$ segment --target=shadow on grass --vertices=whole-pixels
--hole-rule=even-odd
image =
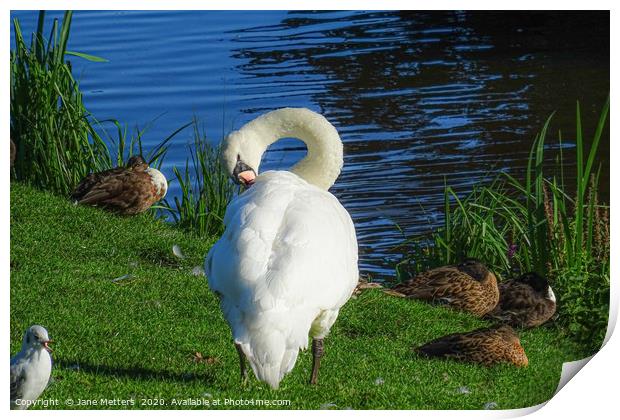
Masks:
[[[55,360],[54,365],[60,369],[108,376],[119,378],[123,377],[140,380],[161,380],[185,383],[196,382],[200,382],[203,384],[212,385],[215,381],[215,373],[206,369],[201,373],[190,372],[182,373],[158,370],[153,370],[141,367],[115,367],[104,365],[96,365],[73,360],[67,360],[61,359]]]
[[[175,268],[181,268],[180,260],[173,255],[172,247],[170,250],[163,250],[159,248],[151,247],[143,247],[137,252],[137,257],[142,261],[146,263],[162,267]]]

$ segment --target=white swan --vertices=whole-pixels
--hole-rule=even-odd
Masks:
[[[283,108],[264,114],[228,136],[224,143],[223,158],[227,169],[235,181],[253,186],[230,202],[224,221],[227,229],[207,255],[204,265],[210,288],[219,294],[221,308],[230,327],[240,359],[242,379],[247,380],[244,358],[248,360],[257,378],[277,388],[284,375],[294,367],[299,351],[307,348],[309,335],[313,338],[313,366],[311,383],[316,383],[324,339],[338,316],[339,310],[349,299],[358,281],[358,249],[354,226],[349,214],[334,196],[327,191],[341,172],[343,151],[338,132],[324,117],[307,109]],[[307,144],[307,156],[288,171],[268,171],[257,176],[261,157],[269,145],[284,137],[298,138]]]

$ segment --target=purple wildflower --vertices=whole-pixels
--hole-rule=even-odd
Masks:
[[[517,245],[515,244],[511,244],[508,249],[507,255],[508,257],[508,259],[512,259],[514,256],[517,250]]]

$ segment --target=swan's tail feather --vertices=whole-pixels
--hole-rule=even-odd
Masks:
[[[286,335],[283,331],[273,330],[266,334],[258,334],[253,336],[248,343],[241,343],[242,348],[247,358],[249,363],[258,379],[267,383],[274,389],[278,388],[280,382],[285,375],[292,370],[296,362],[300,347],[297,345],[291,347]]]

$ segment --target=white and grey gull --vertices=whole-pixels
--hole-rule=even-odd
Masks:
[[[24,335],[21,350],[18,354],[11,358],[10,373],[10,399],[11,409],[26,409],[36,401],[46,388],[49,382],[51,375],[52,361],[50,353],[52,351],[48,344],[52,342],[46,329],[39,325],[33,325],[27,329]]]

